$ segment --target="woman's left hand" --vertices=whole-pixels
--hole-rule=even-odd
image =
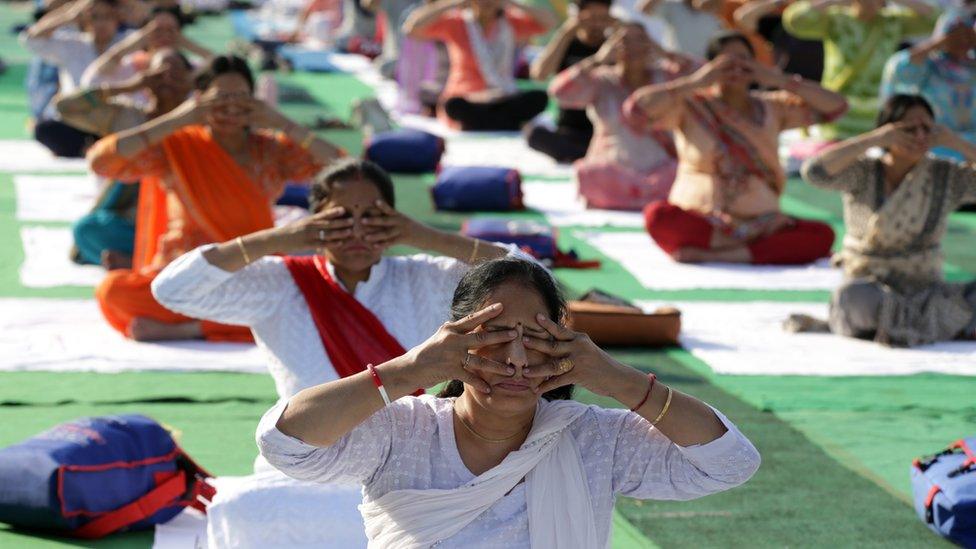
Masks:
[[[769,88],[780,88],[784,87],[789,78],[777,67],[772,67],[764,65],[753,59],[739,59],[738,60],[742,67],[752,73],[758,85]]]
[[[421,225],[407,216],[393,208],[383,200],[378,200],[375,204],[383,215],[363,218],[362,223],[366,228],[365,241],[374,248],[381,250],[399,244],[413,244]]]
[[[597,394],[604,396],[612,396],[612,373],[615,368],[626,368],[601,349],[586,335],[557,324],[544,315],[539,314],[536,318],[541,327],[552,336],[550,340],[526,336],[522,339],[525,347],[542,353],[550,357],[550,361],[540,365],[533,365],[523,369],[523,375],[527,378],[545,378],[544,382],[535,390],[540,395],[551,390],[571,384],[578,384]]]
[[[282,130],[287,133],[295,124],[284,115],[262,100],[255,98],[251,98],[250,103],[250,122],[252,127]]]

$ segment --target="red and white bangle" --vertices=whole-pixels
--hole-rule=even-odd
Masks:
[[[372,364],[367,364],[367,369],[371,376],[375,386],[376,386],[386,406],[390,405],[391,401],[381,379]]]

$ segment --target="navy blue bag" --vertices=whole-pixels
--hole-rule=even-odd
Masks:
[[[213,498],[214,490],[205,480],[210,475],[191,460],[175,442],[169,432],[152,419],[138,414],[77,419],[60,425],[15,445],[0,449],[0,521],[18,527],[47,530],[82,538],[98,538],[119,531],[147,529],[171,519],[189,505],[205,511],[205,502]]]
[[[507,244],[513,244],[523,250],[529,251],[533,256],[539,259],[555,259],[559,252],[556,243],[556,229],[546,224],[534,221],[516,220],[511,220],[499,218],[477,218],[464,221],[461,232],[466,236],[492,242]]]
[[[938,454],[914,460],[911,473],[916,512],[930,529],[942,536],[964,547],[976,549],[976,452],[976,436],[957,441]]]
[[[432,190],[435,205],[438,210],[461,211],[507,211],[523,209],[520,173],[511,168],[463,166],[446,167],[439,173],[437,182]]]
[[[380,166],[388,172],[403,173],[430,173],[436,170],[445,149],[444,141],[441,137],[415,129],[399,129],[379,133],[373,136],[364,145],[364,157]]]

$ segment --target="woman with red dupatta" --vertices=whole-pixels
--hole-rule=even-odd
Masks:
[[[368,363],[380,364],[427,340],[450,315],[450,306],[456,284],[473,264],[507,255],[526,257],[516,250],[428,227],[396,211],[393,182],[383,170],[369,161],[345,160],[315,177],[310,198],[313,215],[292,225],[253,233],[221,244],[201,246],[173,262],[153,281],[153,292],[161,304],[184,315],[250,327],[259,346],[267,351],[269,367],[280,398],[287,399],[303,389],[362,372]],[[364,546],[366,541],[356,508],[361,499],[358,488],[295,481],[276,471],[269,471],[261,458],[244,489],[218,495],[209,510],[211,540],[222,546],[256,548],[282,545],[282,531],[287,531],[288,545],[329,547]],[[438,254],[383,255],[383,251],[397,244]],[[347,523],[337,520],[323,521],[323,516],[352,517]],[[279,515],[286,522],[277,529],[274,523]],[[315,250],[314,256],[289,255]],[[349,541],[354,528],[358,541]]]
[[[828,224],[789,217],[780,212],[779,200],[787,180],[778,160],[778,138],[781,131],[835,119],[846,111],[845,97],[795,75],[786,75],[756,62],[750,42],[740,33],[729,32],[716,35],[708,50],[709,62],[693,74],[662,84],[647,86],[634,93],[624,106],[625,116],[637,128],[673,131],[678,155],[677,175],[667,200],[650,203],[644,211],[647,230],[658,245],[678,262],[720,262],[766,264],[806,264],[828,255],[835,236]],[[754,84],[777,91],[753,91]]]
[[[274,226],[272,208],[287,181],[309,179],[341,151],[253,97],[253,78],[244,60],[231,56],[217,56],[197,78],[197,91],[192,98],[171,112],[132,129],[111,135],[94,144],[87,157],[95,174],[118,180],[141,180],[133,269],[112,270],[95,292],[104,316],[113,328],[136,340],[205,339],[219,341],[251,341],[251,333],[247,327],[215,323],[177,314],[160,305],[151,294],[150,285],[159,271],[175,258],[192,249],[209,242],[219,242]]]

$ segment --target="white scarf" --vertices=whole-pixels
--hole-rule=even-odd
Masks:
[[[480,72],[488,87],[493,90],[499,90],[507,94],[514,93],[517,89],[514,77],[514,66],[516,41],[513,30],[507,18],[504,14],[497,19],[494,40],[489,41],[485,34],[484,30],[477,21],[472,10],[464,8],[462,15],[464,19],[468,37]]]
[[[600,546],[590,497],[579,451],[568,426],[585,412],[586,406],[568,400],[539,403],[530,433],[520,449],[510,453],[501,463],[456,489],[409,489],[392,491],[373,501],[360,506],[370,547],[400,549],[426,548],[459,532],[508,493],[525,477],[530,542],[532,547],[570,549],[592,549]]]

